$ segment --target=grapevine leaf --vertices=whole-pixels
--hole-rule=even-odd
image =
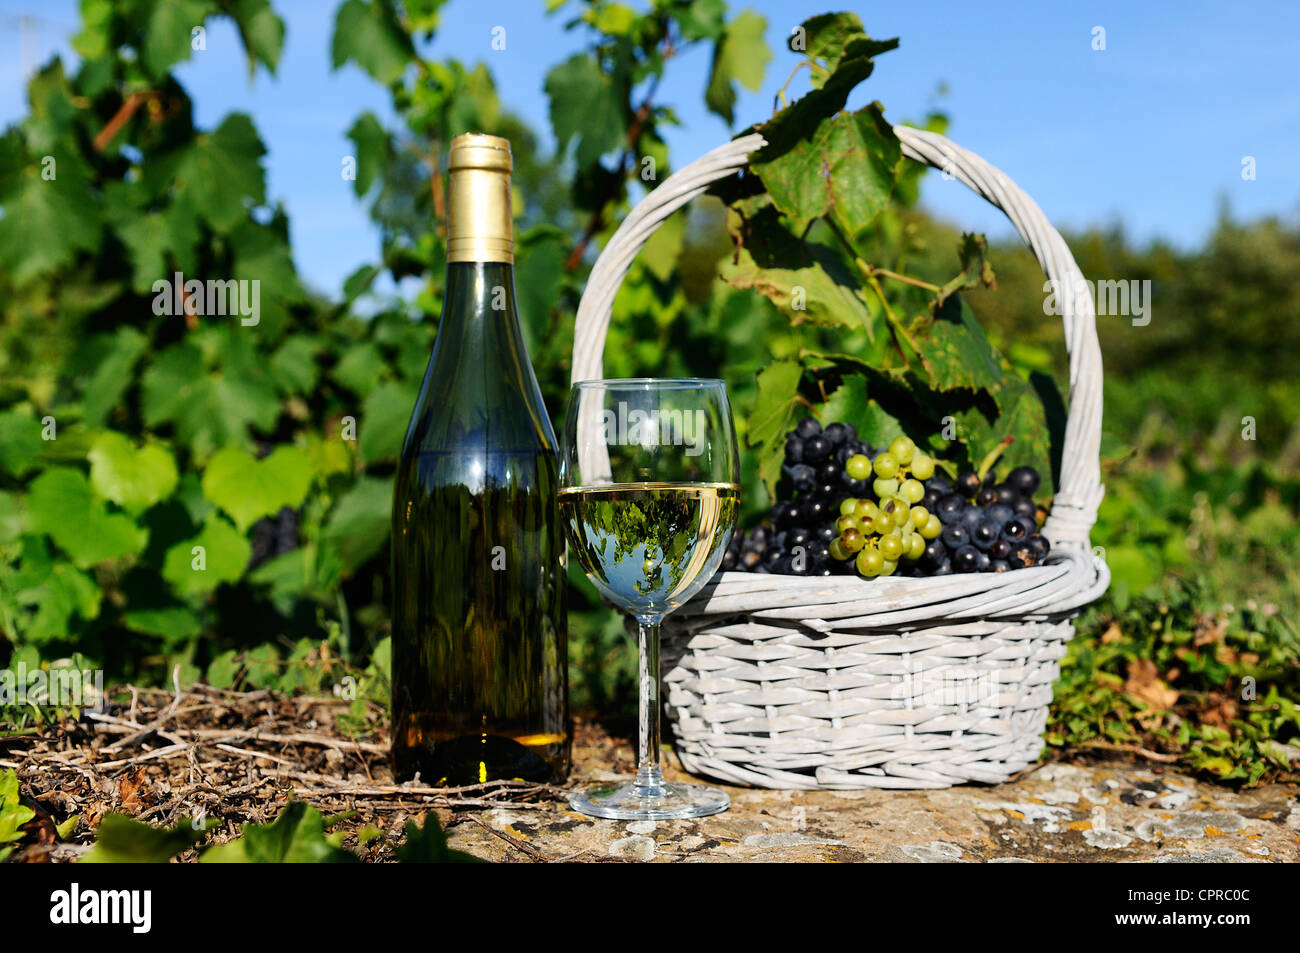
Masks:
[[[392,16],[388,3],[361,0],[346,0],[337,11],[331,48],[332,65],[336,70],[351,60],[378,81],[386,85],[396,82],[401,76],[414,52],[409,38]]]
[[[362,197],[366,194],[384,166],[389,146],[389,136],[373,112],[367,110],[358,117],[348,131],[347,136],[353,143],[355,150],[356,167],[353,185],[355,194]]]
[[[283,20],[275,14],[269,0],[237,0],[230,12],[237,26],[247,54],[250,76],[260,60],[273,75],[277,68],[283,45],[285,29]]]
[[[359,449],[362,461],[369,464],[382,460],[395,459],[400,451],[417,395],[417,389],[395,381],[390,381],[377,386],[365,399],[359,424]]]
[[[4,583],[2,590],[12,594],[18,605],[36,608],[35,615],[21,624],[24,638],[36,645],[67,638],[72,628],[71,621],[74,616],[90,621],[99,615],[101,593],[93,578],[77,569],[65,560],[52,558],[45,537],[28,536],[23,538],[18,571],[5,578],[0,565],[0,576]]]
[[[151,443],[136,449],[125,435],[114,431],[106,431],[97,438],[89,454],[91,484],[99,495],[116,503],[130,513],[138,513],[168,496],[176,486],[178,473],[174,459],[165,447],[157,443]]]
[[[576,162],[583,167],[596,164],[602,155],[621,147],[625,138],[625,130],[622,99],[611,79],[588,54],[578,53],[551,70],[547,75],[544,87],[550,101],[550,118],[559,151],[565,150],[571,141],[576,141]]]
[[[201,619],[186,606],[174,605],[129,610],[123,613],[122,622],[127,628],[137,632],[159,636],[170,644],[178,644],[199,635],[202,630]]]
[[[310,460],[304,452],[293,446],[280,446],[263,460],[257,460],[245,450],[235,445],[218,450],[209,460],[203,476],[202,487],[206,497],[231,516],[240,530],[245,530],[259,519],[276,513],[285,506],[295,507],[302,503],[311,484],[313,474]]]
[[[204,851],[200,858],[201,863],[345,863],[358,861],[356,855],[329,842],[324,834],[324,819],[318,810],[302,801],[290,801],[274,821],[265,825],[249,824],[242,827],[240,837],[224,844],[215,845]]]
[[[102,500],[96,497],[81,471],[66,467],[54,467],[44,471],[32,482],[27,501],[29,528],[35,532],[44,532],[69,555],[77,566],[84,568],[138,553],[145,547],[148,533],[124,515],[107,511]]]
[[[122,814],[111,813],[104,816],[97,828],[95,846],[81,858],[80,863],[166,863],[171,857],[193,845],[205,832],[205,825],[196,826],[188,819],[182,819],[171,828],[156,827]]]
[[[728,214],[728,226],[737,240],[737,253],[720,264],[720,276],[733,287],[756,290],[768,298],[795,323],[806,321],[855,329],[864,328],[872,336],[874,319],[852,274],[835,251],[817,242],[802,241],[790,233],[780,221],[775,209],[770,204],[761,206],[756,213],[746,217],[734,208]]]
[[[730,23],[714,45],[714,55],[708,84],[705,93],[706,106],[730,125],[734,122],[734,108],[737,97],[735,86],[737,82],[754,92],[761,88],[767,64],[773,56],[764,39],[766,19],[752,10],[745,10]]]
[[[987,240],[982,234],[964,233],[958,248],[962,268],[958,275],[944,285],[937,294],[937,303],[942,305],[949,296],[959,290],[972,288],[979,285],[996,290],[996,279],[991,265],[987,260]]]
[[[775,486],[780,477],[782,454],[780,447],[786,433],[790,428],[799,403],[798,389],[803,375],[803,369],[797,361],[784,360],[771,363],[757,374],[758,392],[748,420],[747,439],[749,445],[761,449],[759,475],[768,487],[771,498],[775,499]]]
[[[185,194],[193,203],[194,208],[219,232],[228,233],[247,218],[249,205],[262,205],[265,201],[265,185],[261,159],[266,150],[250,118],[244,113],[231,113],[213,132],[199,135],[183,154],[177,170],[177,177]]]
[[[322,538],[337,553],[345,568],[354,569],[381,550],[387,542],[391,526],[393,487],[392,479],[362,477],[335,505],[326,521],[322,531]]]
[[[314,390],[319,374],[317,354],[321,346],[319,342],[310,336],[295,335],[287,339],[271,357],[270,366],[271,377],[283,394],[309,394]]]
[[[868,393],[868,381],[863,375],[852,375],[846,377],[822,405],[818,416],[823,425],[838,421],[854,425],[860,438],[877,447],[885,447],[896,437],[905,435],[899,421],[883,409]]]
[[[445,833],[441,829],[436,814],[430,812],[425,815],[423,826],[418,826],[414,820],[408,820],[405,831],[405,841],[395,852],[399,861],[411,863],[481,863],[481,859],[468,853],[452,849],[448,847]]]
[[[758,157],[753,163],[775,205],[786,218],[792,231],[801,235],[816,218],[829,217],[851,242],[856,242],[888,204],[902,158],[900,145],[877,103],[857,111],[828,118],[783,152]]]
[[[237,582],[243,575],[251,556],[251,547],[244,535],[219,516],[212,515],[197,536],[170,547],[164,557],[162,575],[176,594],[182,597],[206,594],[217,588],[220,584]]]
[[[34,466],[45,445],[42,436],[42,425],[34,418],[17,410],[0,411],[0,470],[16,477],[21,477]]]
[[[13,198],[5,202],[3,215],[0,219],[0,270],[8,273],[15,285],[23,286],[39,275],[50,273],[70,263],[78,251],[92,251],[98,247],[102,226],[96,210],[98,205],[74,177],[61,175],[48,181],[35,174],[25,175]]]
[[[151,76],[160,80],[166,77],[172,66],[189,58],[191,52],[192,32],[196,27],[202,27],[207,16],[213,11],[212,4],[206,0],[169,0],[154,5],[144,34],[142,57],[143,64]]]

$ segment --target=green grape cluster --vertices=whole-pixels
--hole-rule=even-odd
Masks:
[[[852,558],[858,573],[868,578],[893,574],[901,561],[914,562],[924,555],[927,542],[940,536],[944,528],[938,517],[919,504],[926,493],[923,482],[935,474],[935,461],[919,450],[910,438],[901,435],[872,460],[861,454],[849,457],[844,469],[854,480],[866,480],[874,475],[872,486],[876,499],[847,499],[840,505],[840,515],[835,524],[837,535],[828,546],[831,557],[842,562]]]

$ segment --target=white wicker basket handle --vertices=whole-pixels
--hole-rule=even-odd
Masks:
[[[1102,368],[1091,295],[1080,293],[1085,281],[1066,244],[1033,200],[997,168],[938,134],[903,126],[893,127],[905,155],[950,174],[1007,214],[1053,284],[1063,319],[1069,362],[1069,402],[1059,486],[1044,531],[1053,545],[1088,548],[1088,537],[1104,492],[1100,480],[1099,453],[1102,410]],[[596,379],[602,377],[602,354],[615,296],[633,260],[659,224],[714,183],[746,166],[749,155],[767,143],[760,134],[751,134],[722,145],[672,175],[646,196],[629,214],[602,251],[592,271],[576,315],[572,381]]]

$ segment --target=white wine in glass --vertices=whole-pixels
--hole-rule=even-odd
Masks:
[[[638,379],[577,382],[571,391],[561,455],[559,509],[575,558],[602,596],[638,620],[640,650],[638,770],[634,781],[591,787],[572,796],[570,805],[588,815],[629,820],[697,817],[724,811],[730,804],[725,792],[709,786],[665,782],[660,766],[659,709],[659,627],[663,618],[694,596],[717,570],[736,523],[740,497],[738,455],[727,395],[722,381]]]

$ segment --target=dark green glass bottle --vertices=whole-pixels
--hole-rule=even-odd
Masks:
[[[550,781],[566,776],[570,757],[566,640],[564,538],[557,511],[557,464],[554,436],[523,339],[514,297],[509,143],[502,138],[471,134],[452,141],[449,166],[448,271],[442,314],[435,346],[404,442],[396,478],[393,520],[393,754],[396,775],[436,785],[466,784],[505,778]]]

